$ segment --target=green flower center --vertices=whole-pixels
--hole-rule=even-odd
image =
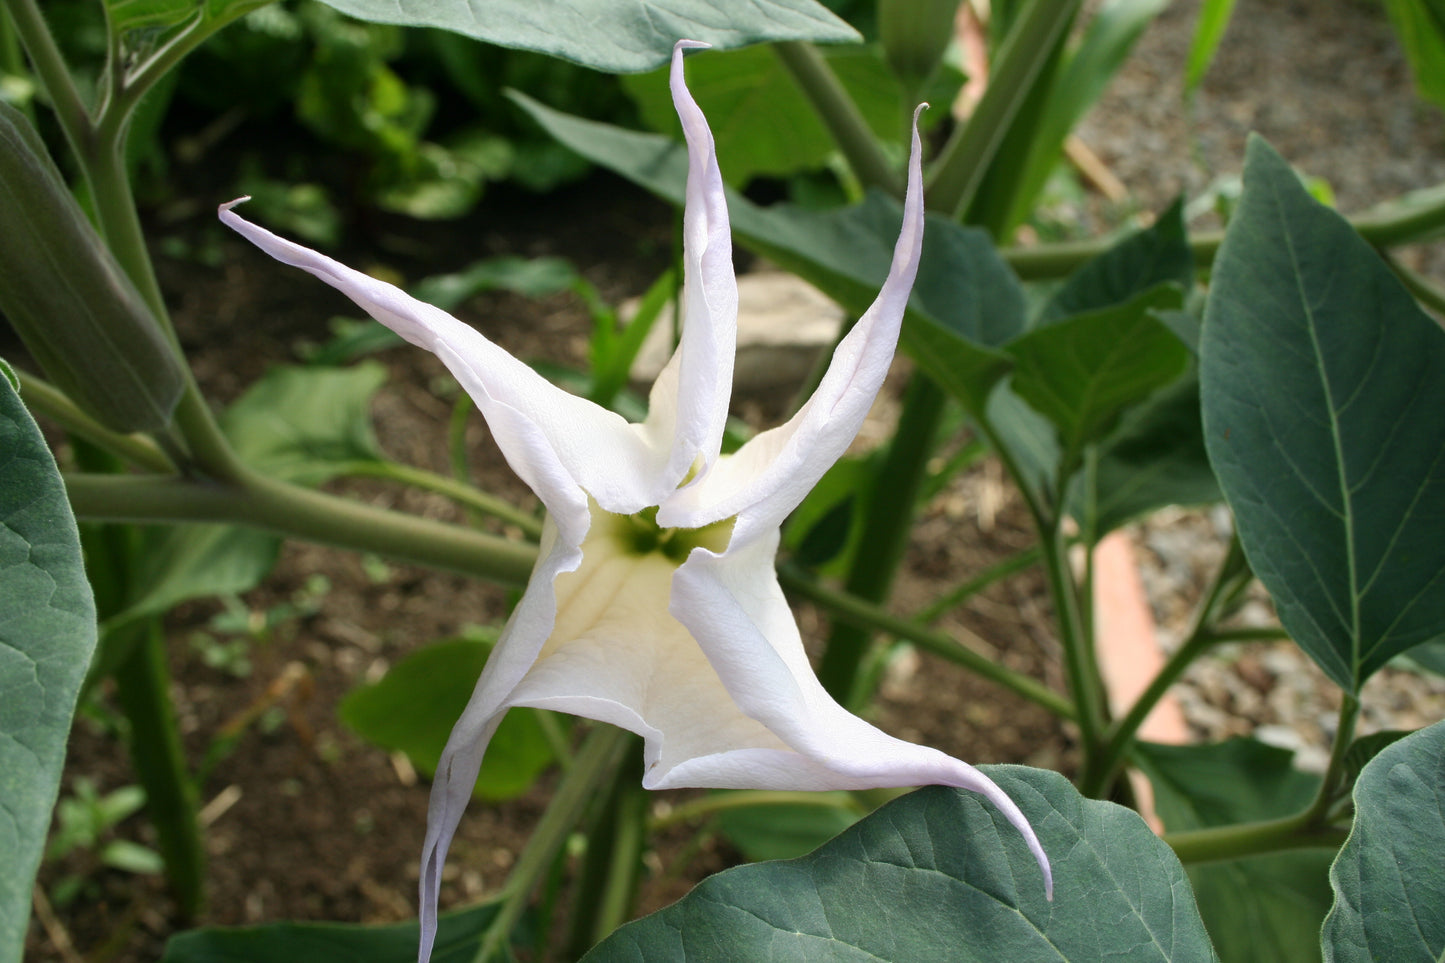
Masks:
[[[613,537],[625,553],[637,556],[658,553],[680,565],[694,547],[703,547],[715,552],[723,552],[731,538],[735,518],[728,518],[704,527],[695,529],[677,528],[662,528],[656,521],[658,507],[650,507],[632,515],[606,513]]]

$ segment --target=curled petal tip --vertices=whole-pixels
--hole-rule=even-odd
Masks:
[[[218,206],[218,214],[229,211],[236,206],[252,199],[250,195],[244,195]]]
[[[674,50],[674,55],[680,54],[682,51],[692,49],[706,49],[713,46],[708,42],[685,39],[680,39],[675,43]]]

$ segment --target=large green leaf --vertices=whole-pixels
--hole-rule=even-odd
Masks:
[[[1181,294],[1176,286],[1163,283],[1121,304],[1095,310],[1034,329],[1006,346],[1016,362],[1010,388],[1056,426],[1067,465],[1075,465],[1084,446],[1100,440],[1115,427],[1120,414],[1178,378],[1188,365],[1189,355],[1184,345],[1151,312],[1180,306]]]
[[[411,963],[416,959],[420,928],[415,920],[404,923],[372,926],[351,924],[286,922],[247,927],[194,929],[174,936],[168,942],[160,963],[343,963]],[[482,934],[498,909],[493,903],[441,915],[432,960],[436,963],[470,963],[480,947]]]
[[[1051,858],[1056,885],[1053,902],[1046,901],[1039,872],[1020,836],[994,808],[972,793],[938,787],[922,789],[885,806],[806,858],[734,868],[707,879],[677,904],[620,929],[585,956],[588,963],[619,961],[898,961],[1076,961],[1215,960],[1179,863],[1134,813],[1113,804],[1085,799],[1057,773],[1011,766],[983,766],[984,771],[1022,807]]]
[[[747,3],[718,4],[709,0],[577,0],[540,6],[533,0],[490,0],[486,4],[438,0],[322,0],[336,9],[366,21],[441,28],[499,45],[538,51],[608,72],[637,72],[663,64],[678,39],[702,40],[720,48],[735,48],[755,43],[785,40],[805,40],[828,43],[853,42],[860,39],[855,30],[814,0],[751,0]]]
[[[1445,957],[1445,868],[1441,868],[1445,844],[1445,723],[1438,723],[1385,747],[1364,769],[1353,791],[1356,814],[1351,834],[1329,874],[1336,898],[1323,929],[1324,957],[1330,961],[1369,963],[1373,961],[1438,961]]]
[[[981,409],[991,387],[1008,371],[1009,359],[997,349],[1021,333],[1025,326],[1025,303],[1021,285],[983,232],[962,227],[940,216],[928,217],[923,254],[902,336],[903,344],[932,376],[973,410]],[[730,190],[727,199],[734,235],[744,245],[813,283],[856,315],[870,305],[886,275],[901,220],[901,209],[892,199],[873,191],[859,205],[831,211],[810,211],[783,204],[763,209]],[[514,92],[513,99],[559,141],[598,164],[675,203],[682,203],[687,162],[683,146],[666,138],[570,117]]]
[[[29,920],[32,886],[42,853],[64,761],[65,747],[80,687],[97,640],[94,602],[84,574],[77,529],[56,465],[37,428],[6,377],[0,379],[0,866],[0,961],[20,961]]]
[[[111,30],[117,35],[140,29],[169,28],[190,20],[200,14],[212,29],[216,29],[252,10],[269,4],[275,0],[106,0],[107,16]]]
[[[1445,332],[1421,310],[1370,248],[1338,214],[1313,201],[1289,166],[1260,138],[1248,145],[1242,198],[1215,263],[1201,343],[1202,404],[1206,443],[1252,568],[1271,593],[1284,626],[1334,681],[1352,693],[1389,658],[1445,633]]]
[[[1319,929],[1330,902],[1327,874],[1333,853],[1323,850],[1276,854],[1191,866],[1188,872],[1202,916],[1221,958],[1234,963],[1280,963],[1319,959]],[[1284,817],[1303,810],[1312,800],[1320,780],[1292,768],[1292,753],[1248,739],[1235,739],[1207,746],[1139,745],[1136,756],[1154,788],[1157,810],[1170,832]]]
[[[365,739],[385,748],[405,752],[416,767],[429,777],[434,773],[448,736],[463,711],[492,648],[493,638],[467,637],[431,643],[397,663],[377,682],[349,692],[338,708],[340,719]],[[475,790],[477,798],[506,799],[524,792],[553,759],[553,752],[537,718],[537,710],[520,708],[509,711],[489,746]]]

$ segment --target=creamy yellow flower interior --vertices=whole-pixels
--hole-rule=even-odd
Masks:
[[[658,507],[651,507],[633,515],[622,515],[600,511],[594,507],[594,526],[606,526],[605,534],[615,540],[617,547],[627,554],[638,556],[659,553],[677,564],[681,564],[693,548],[700,547],[719,553],[725,550],[731,537],[735,518],[729,518],[698,529],[663,528],[656,523]]]

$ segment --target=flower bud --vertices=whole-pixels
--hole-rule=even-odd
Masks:
[[[0,313],[9,321],[47,377],[85,411],[113,430],[124,432],[161,429],[167,425],[185,384],[182,363],[155,317],[80,208],[38,136],[24,115],[0,100]]]
[[[937,68],[952,37],[959,0],[878,0],[878,28],[887,63],[911,98],[915,97]]]

